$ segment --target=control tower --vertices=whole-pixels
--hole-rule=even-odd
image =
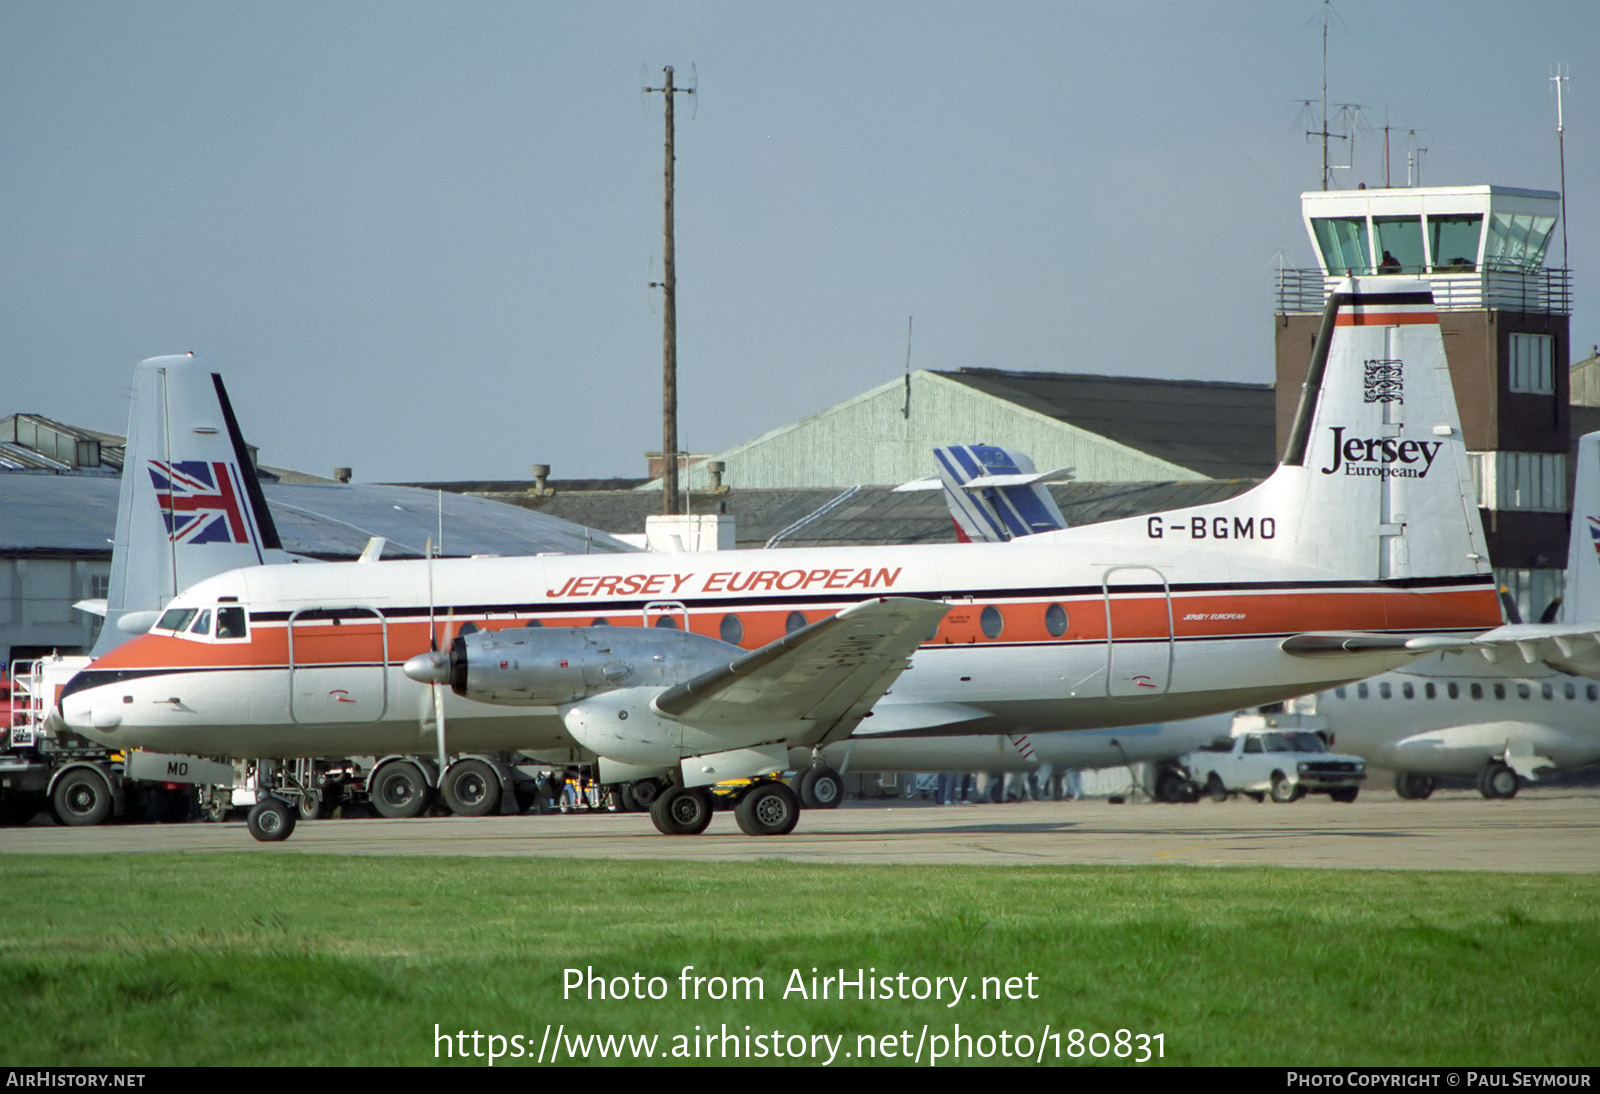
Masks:
[[[1303,217],[1318,267],[1280,270],[1276,307],[1276,422],[1280,452],[1288,433],[1327,295],[1346,275],[1395,275],[1428,280],[1434,293],[1495,574],[1517,600],[1525,621],[1536,620],[1562,588],[1569,514],[1569,270],[1545,265],[1546,250],[1561,213],[1559,193],[1482,185],[1308,192],[1301,195]]]

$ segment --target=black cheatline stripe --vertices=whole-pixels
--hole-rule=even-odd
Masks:
[[[869,593],[785,594],[765,597],[711,598],[684,598],[671,602],[689,609],[720,609],[727,612],[765,607],[855,603],[887,597],[984,602],[1017,599],[1103,599],[1104,587],[1093,586],[1021,588],[956,591],[912,591],[876,590]],[[1162,585],[1116,585],[1110,590],[1116,595],[1169,592],[1173,596],[1225,591],[1243,595],[1257,592],[1345,590],[1352,591],[1397,591],[1454,586],[1492,588],[1492,575],[1379,580],[1265,581],[1244,585],[1226,582],[1203,582]],[[569,602],[536,602],[435,606],[433,614],[448,610],[462,615],[497,614],[507,615],[552,614],[598,617],[627,612],[642,612],[645,605],[662,603],[658,599]],[[356,611],[378,611],[387,619],[429,616],[428,606],[351,608]],[[285,622],[291,614],[286,611],[251,611],[252,622]]]
[[[1340,307],[1349,306],[1376,307],[1406,305],[1433,305],[1434,299],[1430,292],[1370,292],[1334,294],[1333,298]]]

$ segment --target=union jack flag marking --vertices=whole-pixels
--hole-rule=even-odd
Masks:
[[[215,542],[250,543],[250,535],[231,467],[225,462],[151,460],[149,469],[170,541],[194,544]]]

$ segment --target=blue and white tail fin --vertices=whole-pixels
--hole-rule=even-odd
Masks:
[[[999,542],[1066,527],[1066,521],[1044,483],[1071,477],[1067,468],[1038,474],[1029,456],[993,445],[945,445],[934,450],[940,480],[960,541]]]
[[[1600,623],[1600,431],[1580,437],[1574,479],[1574,491],[1565,586],[1559,617],[1563,623]]]
[[[290,560],[283,548],[220,376],[195,360],[192,354],[145,359],[135,370],[106,611],[107,622],[93,652],[96,656],[147,629],[175,593],[205,578],[236,568]]]

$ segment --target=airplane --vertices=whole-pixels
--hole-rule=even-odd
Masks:
[[[1291,702],[1291,709],[1319,716],[1341,748],[1396,772],[1396,792],[1405,799],[1424,799],[1433,792],[1439,776],[1476,777],[1479,793],[1490,799],[1513,797],[1521,781],[1600,761],[1600,685],[1593,683],[1600,641],[1600,433],[1590,433],[1579,440],[1565,592],[1558,622],[1528,624],[1515,622],[1375,679]]]
[[[873,734],[1023,734],[1045,729],[1104,728],[1237,710],[1369,676],[1501,621],[1432,298],[1424,282],[1348,279],[1330,297],[1283,462],[1259,487],[1223,502],[990,544],[766,550],[661,556],[570,556],[256,566],[207,579],[177,595],[149,632],[108,653],[63,689],[58,716],[71,728],[109,744],[244,757],[541,749],[573,740],[597,757],[602,783],[660,776],[670,783],[650,806],[656,828],[672,835],[705,831],[714,783],[749,778],[733,811],[746,833],[775,836],[793,830],[800,802],[774,775],[791,767],[791,752],[816,755],[869,721]],[[284,803],[269,798],[252,810],[252,835],[284,839],[294,822]],[[208,622],[225,614],[237,625],[220,635]]]

